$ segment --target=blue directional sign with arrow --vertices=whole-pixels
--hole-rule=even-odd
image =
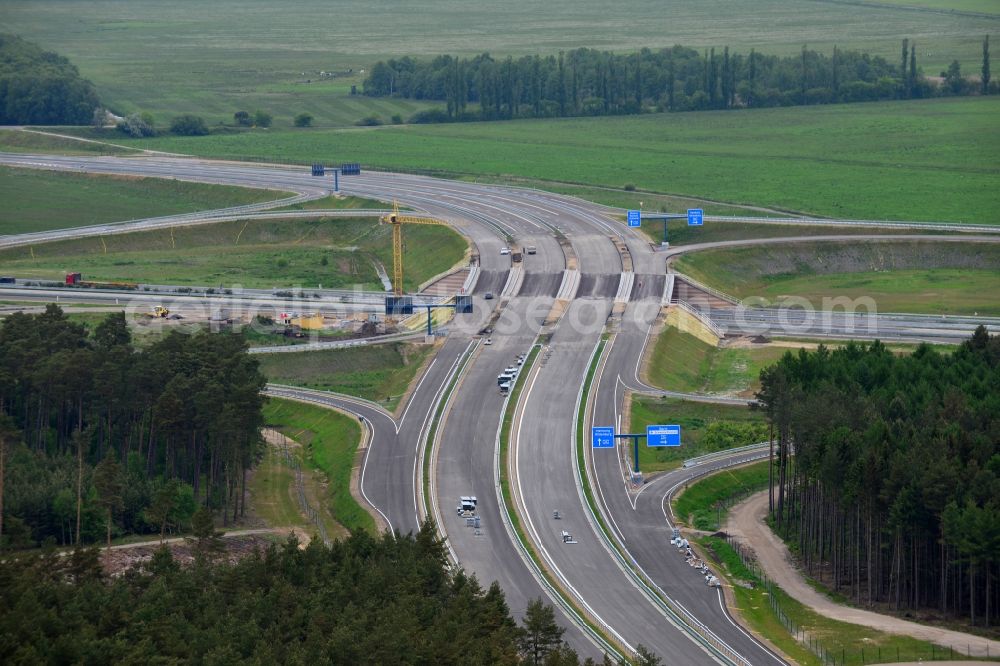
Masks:
[[[641,227],[641,211],[637,210],[627,210],[627,221],[629,227]]]
[[[688,226],[703,226],[703,209],[687,209],[687,222]]]
[[[647,428],[647,446],[652,447],[673,447],[681,445],[681,429],[679,425],[649,425]]]
[[[595,427],[592,427],[592,447],[596,449],[601,448],[609,448],[613,449],[615,445],[615,438],[614,427]]]

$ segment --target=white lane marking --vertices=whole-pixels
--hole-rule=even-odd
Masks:
[[[362,415],[358,415],[364,423],[370,428],[371,437],[368,448],[365,453],[359,484],[362,494],[366,501],[382,516],[389,528],[390,533],[394,534],[393,526],[388,516],[368,497],[364,487],[365,475],[369,456],[376,440],[376,432],[374,423]]]
[[[414,401],[416,395],[418,394],[423,383],[431,373],[431,370],[437,361],[436,357],[428,367],[417,386],[408,398],[407,406],[400,420],[396,426],[396,434],[398,434]]]

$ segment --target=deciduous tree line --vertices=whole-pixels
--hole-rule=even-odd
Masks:
[[[996,582],[1000,548],[1000,336],[990,336],[982,327],[952,355],[922,345],[911,355],[897,356],[880,343],[789,354],[761,373],[762,387],[757,400],[772,424],[776,443],[770,512],[774,528],[796,548],[806,568],[860,603],[889,605],[898,609],[936,608],[948,614],[968,615],[973,624],[995,623],[1000,603]]]
[[[81,77],[77,69],[67,59],[13,35],[0,33],[0,125],[15,124],[69,124],[84,125],[89,123],[99,102],[92,84]]]
[[[496,59],[487,54],[465,59],[444,55],[427,60],[406,57],[379,62],[371,68],[364,82],[364,94],[445,101],[445,110],[419,112],[410,122],[631,114],[653,111],[679,111],[868,101],[970,93],[977,87],[949,84],[941,87],[925,78],[917,63],[916,45],[904,39],[899,65],[866,53],[835,48],[829,56],[804,47],[798,56],[770,56],[751,51],[748,55],[731,52],[729,48],[701,52],[680,46],[656,51],[645,49],[633,54],[619,54],[583,48],[549,56]],[[988,42],[984,42],[984,92],[996,92],[988,86]]]
[[[266,383],[240,335],[202,333],[195,335],[172,333],[146,349],[135,350],[123,312],[110,315],[89,336],[84,326],[70,321],[56,305],[49,305],[44,313],[33,315],[17,313],[5,318],[0,329],[0,440],[7,458],[2,508],[6,521],[0,527],[11,542],[28,545],[52,538],[62,543],[96,540],[109,528],[135,532],[162,532],[170,523],[188,521],[199,503],[221,511],[226,521],[244,512],[246,473],[259,451],[263,397],[260,392]]]

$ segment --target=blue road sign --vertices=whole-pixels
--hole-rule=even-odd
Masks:
[[[637,210],[627,210],[627,221],[629,227],[641,227],[641,211]]]
[[[615,444],[615,438],[614,427],[592,427],[592,447],[596,449],[599,448],[614,448]]]
[[[647,428],[647,446],[652,447],[672,447],[681,445],[681,429],[679,425],[649,425]]]
[[[688,226],[703,226],[703,209],[687,209],[687,220]]]

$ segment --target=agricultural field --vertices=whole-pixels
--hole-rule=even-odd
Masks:
[[[116,155],[135,154],[136,151],[126,148],[118,147],[106,142],[94,142],[80,141],[75,139],[32,131],[0,130],[0,152],[27,153],[34,154],[89,155]]]
[[[0,272],[26,278],[60,280],[69,268],[82,272],[86,279],[157,284],[260,288],[285,287],[361,288],[379,290],[383,288],[375,267],[377,261],[392,271],[391,230],[374,218],[337,218],[234,221],[48,243],[0,251]],[[464,258],[467,244],[463,237],[445,226],[416,226],[405,231],[404,285],[409,290],[455,265]]]
[[[270,190],[188,182],[168,179],[93,175],[0,166],[0,235],[43,231],[220,208],[272,200],[292,196],[288,193]],[[74,142],[78,146],[94,145]]]
[[[365,165],[417,172],[492,178],[516,175],[523,178],[654,192],[830,217],[1000,224],[996,195],[997,168],[995,155],[1000,153],[1000,134],[995,131],[1000,98],[957,98],[949,99],[599,118],[583,118],[389,127],[319,131],[250,132],[202,137],[167,137],[130,141],[126,145],[212,157],[308,164],[324,156],[345,160],[360,159]]]
[[[260,362],[261,372],[273,383],[287,384],[351,395],[380,403],[391,411],[397,408],[418,371],[434,350],[434,346],[403,343],[391,343],[337,350],[314,351],[297,353],[261,354],[256,357]]]
[[[489,52],[496,56],[556,53],[581,46],[621,52],[647,47],[655,50],[680,44],[698,49],[713,47],[780,55],[797,53],[804,44],[816,50],[861,49],[896,61],[903,36],[917,40],[919,64],[933,76],[957,58],[967,73],[977,71],[982,35],[996,32],[1000,23],[995,4],[985,0],[912,0],[905,3],[932,7],[943,4],[970,13],[917,11],[887,3],[812,2],[807,0],[759,0],[750,4],[719,0],[623,0],[609,13],[607,3],[591,0],[554,0],[540,4],[531,0],[473,4],[451,0],[426,0],[417,12],[402,0],[340,2],[334,7],[321,0],[300,0],[293,12],[280,2],[221,0],[196,6],[140,0],[84,0],[74,2],[71,12],[61,0],[9,0],[0,5],[0,23],[9,31],[69,57],[96,86],[102,99],[117,112],[151,111],[163,127],[180,112],[203,115],[210,125],[231,121],[234,111],[262,109],[275,115],[275,128],[290,127],[295,113],[310,112],[321,126],[350,125],[373,113],[388,122],[394,114],[407,117],[429,105],[415,100],[376,100],[350,95],[351,85],[361,86],[363,71],[381,58],[406,56],[471,55]],[[106,50],[111,42],[116,47],[113,59]]]
[[[684,255],[674,264],[677,270],[742,299],[760,298],[771,304],[789,296],[805,298],[816,307],[822,307],[825,298],[872,298],[880,312],[905,312],[972,315],[1000,315],[1000,306],[995,295],[1000,292],[1000,244],[935,243],[902,241],[857,244],[837,243],[806,243],[791,245],[711,250]]]

